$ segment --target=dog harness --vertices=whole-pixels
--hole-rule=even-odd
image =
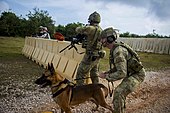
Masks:
[[[61,82],[55,86],[51,87],[54,88],[56,88],[56,92],[52,94],[53,99],[54,98],[60,94],[69,86],[75,87],[74,86],[74,84],[70,84],[70,81],[66,79],[65,80]]]
[[[62,93],[67,87],[68,85],[67,84],[68,80],[66,78],[65,80],[61,82],[55,86],[52,87],[55,88],[56,88],[56,91],[57,92],[53,93],[52,97],[54,98],[55,97]]]

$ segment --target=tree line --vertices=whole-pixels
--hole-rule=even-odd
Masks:
[[[76,27],[84,25],[81,23],[70,23],[66,25],[67,26],[61,25],[55,26],[55,22],[52,18],[47,11],[41,10],[37,8],[34,8],[32,12],[31,11],[26,15],[27,19],[22,17],[23,16],[18,16],[14,13],[11,11],[5,11],[1,13],[0,18],[0,35],[3,36],[10,36],[15,37],[19,36],[21,37],[30,36],[34,36],[39,33],[39,26],[44,26],[48,28],[48,32],[49,32],[51,37],[53,37],[53,35],[55,32],[59,32],[63,34],[64,36],[69,37],[74,36],[76,35],[75,31],[74,31]]]
[[[11,10],[2,12],[0,16],[0,35],[3,36],[10,36],[14,37],[21,36],[19,37],[31,36],[35,36],[39,31],[39,26],[45,26],[47,27],[51,37],[53,38],[53,34],[56,32],[60,32],[62,34],[66,37],[72,37],[76,35],[75,30],[75,28],[79,26],[83,26],[83,24],[78,22],[76,23],[70,23],[64,26],[65,25],[61,25],[55,26],[55,22],[52,18],[47,11],[41,10],[38,8],[34,8],[32,12],[31,11],[26,15],[27,19],[22,17],[22,15],[20,16],[18,16],[14,13]],[[157,34],[148,34],[144,36],[139,35],[135,34],[132,34],[128,32],[120,34],[120,37],[133,37],[138,38],[142,37],[161,38],[170,38],[170,36],[164,36]]]

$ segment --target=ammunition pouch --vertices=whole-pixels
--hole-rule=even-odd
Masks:
[[[101,49],[98,53],[100,58],[104,58],[106,55],[106,51],[102,50]]]
[[[82,48],[86,48],[87,47],[87,43],[88,43],[86,39],[82,40]]]
[[[102,43],[101,42],[97,42],[96,47],[97,50],[100,50],[102,46]]]
[[[131,71],[134,72],[139,72],[143,67],[143,66],[140,61],[139,61],[135,58],[132,57],[132,58],[128,60],[128,72],[131,73]]]
[[[89,57],[88,58],[89,60],[94,61],[98,58],[100,58],[99,55],[94,52],[90,51],[86,51],[86,55],[87,53]]]
[[[87,58],[91,61],[94,61],[98,58],[100,57],[97,56],[90,56]]]
[[[86,54],[90,55],[91,57],[93,54],[93,52],[89,50],[86,50]]]
[[[91,59],[91,61],[95,61],[98,57],[96,56],[92,56]]]

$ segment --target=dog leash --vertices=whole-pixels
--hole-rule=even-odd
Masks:
[[[108,80],[108,85],[110,97],[112,97],[114,89],[114,85],[113,82],[109,82]],[[109,83],[113,84],[112,85],[111,87],[112,87],[111,89]]]
[[[73,80],[79,80],[91,78],[100,77],[98,76],[94,76],[92,77],[84,77],[86,78],[82,77],[84,78],[78,78]]]

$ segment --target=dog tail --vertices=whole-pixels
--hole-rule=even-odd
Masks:
[[[108,96],[109,92],[107,87],[102,84],[98,84],[100,88],[102,88],[103,89],[105,98]]]

